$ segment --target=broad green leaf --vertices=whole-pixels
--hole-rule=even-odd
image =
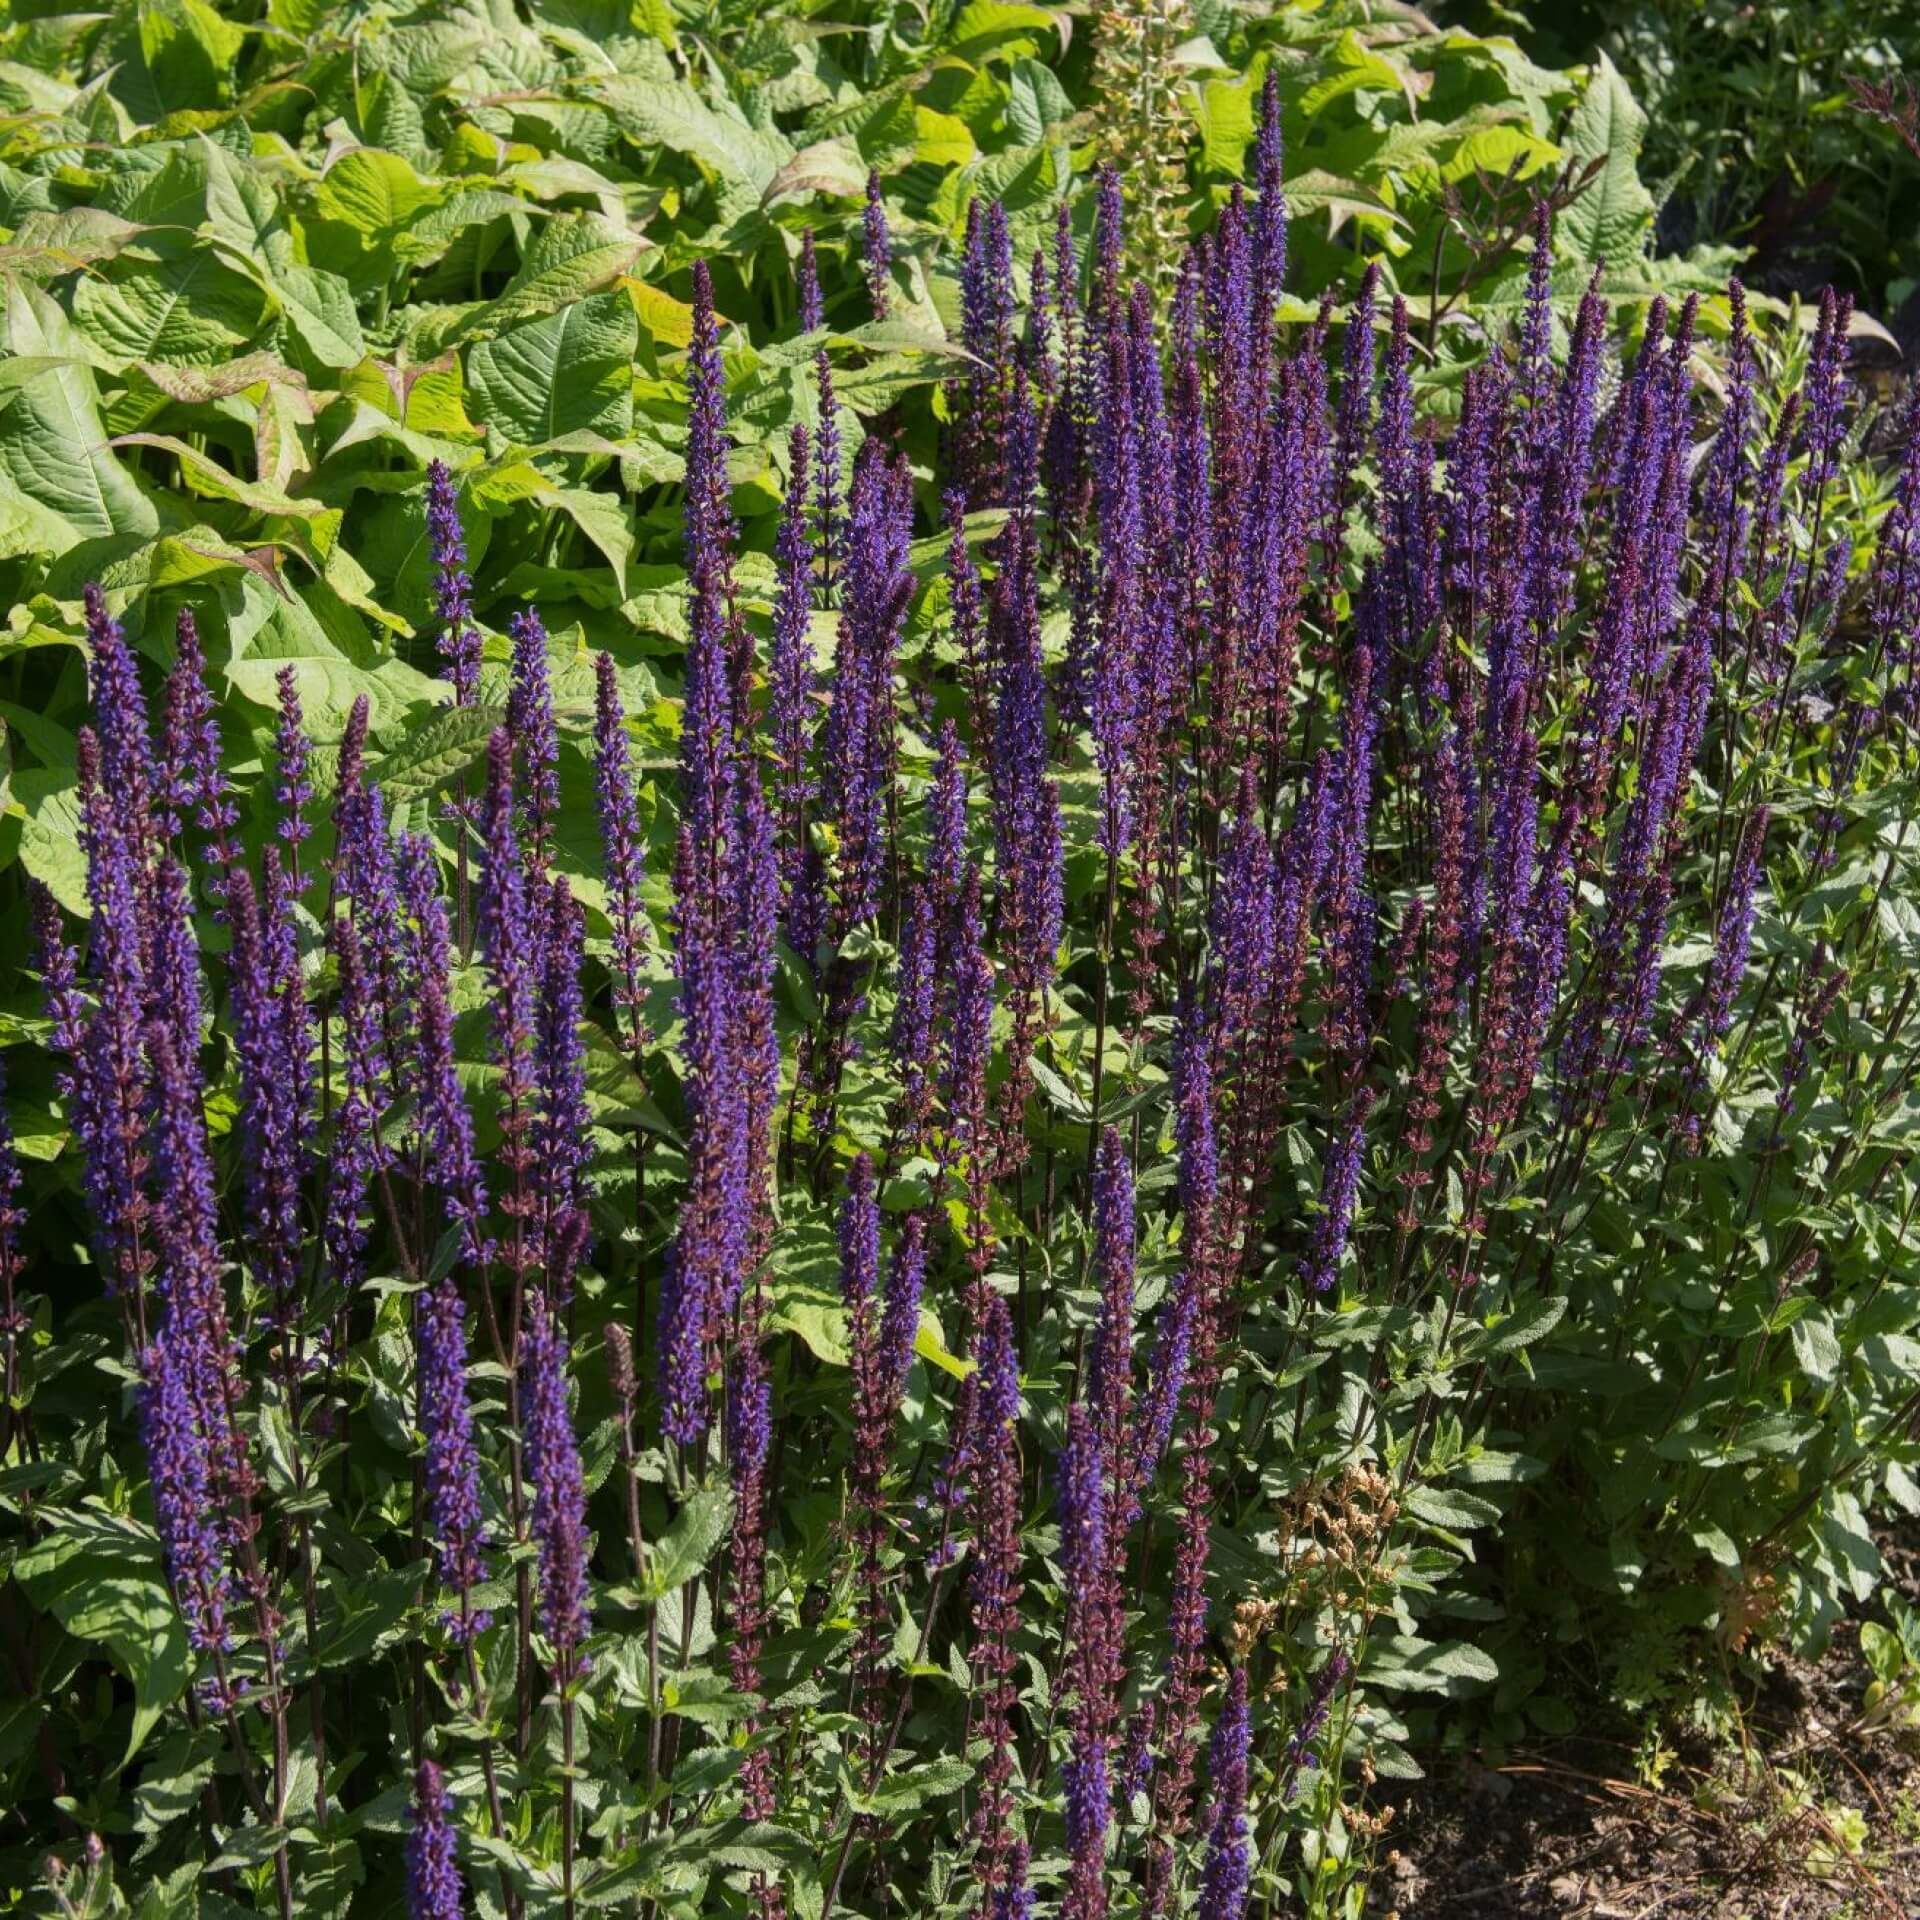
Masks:
[[[256,283],[229,267],[215,250],[202,246],[151,262],[123,254],[105,276],[82,276],[72,298],[74,320],[103,351],[120,360],[142,360],[205,365],[229,358],[256,338],[267,317],[267,301]]]
[[[1029,56],[1054,45],[1062,33],[1056,16],[1043,8],[1000,0],[970,0],[955,19],[950,32],[949,50],[954,57],[976,63],[1013,50]]]
[[[50,1531],[31,1544],[13,1563],[14,1576],[36,1605],[49,1609],[76,1637],[105,1643],[134,1686],[135,1704],[128,1746],[119,1764],[131,1759],[166,1709],[183,1694],[193,1671],[184,1628],[163,1576],[157,1542],[151,1532],[129,1521],[84,1514],[57,1516]]]
[[[660,146],[698,161],[726,185],[758,201],[794,150],[784,136],[769,129],[757,128],[708,104],[690,84],[628,74],[601,83],[596,92],[631,138],[644,145]]]
[[[493,705],[443,709],[415,729],[402,745],[382,758],[372,774],[375,782],[388,797],[390,813],[400,806],[429,796],[452,783],[459,773],[483,756],[491,733],[505,722],[505,710]]]
[[[646,1590],[651,1598],[662,1598],[703,1572],[730,1529],[734,1500],[729,1488],[699,1488],[691,1493],[666,1534],[648,1549]]]
[[[1627,84],[1603,50],[1587,88],[1571,118],[1562,143],[1567,157],[1576,164],[1597,160],[1602,162],[1596,178],[1555,220],[1555,247],[1563,254],[1588,265],[1603,259],[1616,267],[1628,265],[1642,251],[1653,224],[1656,203],[1638,175],[1637,161],[1648,122]]]
[[[46,358],[51,363],[0,400],[0,472],[20,495],[59,516],[75,539],[121,535],[152,535],[159,527],[158,512],[105,441],[94,374],[77,354],[78,339],[65,317],[42,290],[17,281],[10,284],[7,311],[10,344],[15,353]]]
[[[642,238],[594,213],[568,214],[545,222],[537,231],[512,281],[496,299],[470,316],[465,329],[469,334],[496,333],[518,322],[551,313],[604,288],[629,269],[647,244]]]
[[[377,734],[392,726],[412,705],[440,705],[444,686],[375,646],[358,619],[317,582],[302,597],[284,601],[250,575],[243,583],[248,599],[269,602],[265,622],[238,650],[228,666],[228,679],[238,692],[269,712],[277,703],[277,673],[290,663],[310,731],[323,742],[339,738],[355,700],[363,693],[369,697],[372,724]]]
[[[539,444],[580,429],[613,436],[625,432],[632,419],[630,371],[639,333],[633,307],[623,292],[591,297],[469,348],[465,364],[474,418],[522,444]]]

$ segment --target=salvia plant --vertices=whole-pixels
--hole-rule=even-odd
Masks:
[[[477,621],[457,472],[419,472],[445,701],[469,717],[423,802],[388,791],[362,698],[336,738],[312,739],[291,665],[254,759],[223,741],[190,614],[155,685],[108,589],[85,595],[90,714],[76,753],[83,898],[34,897],[34,962],[95,1298],[49,1346],[35,1263],[78,1257],[23,1205],[13,1138],[0,1133],[7,1547],[41,1702],[0,1738],[0,1764],[49,1769],[96,1911],[746,1914],[1205,1915],[1323,1909],[1363,1831],[1342,1810],[1416,1761],[1446,1702],[1555,1723],[1585,1674],[1630,1702],[1718,1635],[1811,1643],[1874,1583],[1873,1502],[1917,1504],[1912,1260],[1913,668],[1920,631],[1920,444],[1905,430],[1887,483],[1868,472],[1843,299],[1789,343],[1756,332],[1742,293],[1653,307],[1624,347],[1584,270],[1566,284],[1543,200],[1519,319],[1454,380],[1376,266],[1307,318],[1282,318],[1289,238],[1277,85],[1265,88],[1253,175],[1157,287],[1133,279],[1121,180],[1026,252],[996,203],[968,216],[938,471],[917,470],[895,415],[841,445],[825,349],[794,362],[826,402],[791,434],[768,558],[735,517],[723,324],[697,262],[684,371],[685,664],[666,755],[640,766],[619,664],[565,659],[530,603],[495,637]],[[845,255],[800,251],[795,311],[816,330],[825,299],[886,319],[899,265],[877,177]],[[1569,1650],[1611,1621],[1612,1671]]]

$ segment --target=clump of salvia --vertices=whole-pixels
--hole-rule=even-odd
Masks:
[[[78,749],[88,937],[38,900],[39,961],[102,1285],[124,1322],[152,1520],[196,1667],[195,1714],[231,1739],[236,1785],[275,1823],[337,1708],[310,1664],[313,1509],[265,1483],[266,1409],[309,1482],[335,1487],[368,1414],[349,1384],[373,1342],[416,1451],[410,1540],[423,1622],[388,1758],[411,1782],[405,1882],[415,1915],[463,1911],[462,1864],[517,1910],[528,1889],[499,1865],[526,1836],[569,1907],[593,1861],[729,1808],[773,1836],[737,1872],[760,1913],[786,1910],[786,1868],[818,1875],[812,1908],[875,1910],[936,1846],[974,1912],[1104,1915],[1123,1885],[1141,1912],[1241,1916],[1264,1846],[1341,1762],[1370,1621],[1336,1585],[1220,1676],[1212,1534],[1241,1470],[1223,1432],[1249,1419],[1242,1333],[1260,1315],[1267,1382],[1343,1300],[1414,1309],[1438,1326],[1551,1281],[1553,1251],[1515,1200],[1574,1191],[1618,1117],[1665,1137],[1664,1192],[1682,1191],[1763,1025],[1752,956],[1784,875],[1829,865],[1863,751],[1908,720],[1920,601],[1920,454],[1911,453],[1874,555],[1839,552],[1829,522],[1852,417],[1845,302],[1824,303],[1791,393],[1772,394],[1737,286],[1717,410],[1699,392],[1700,302],[1655,303],[1617,368],[1600,292],[1564,282],[1543,213],[1517,333],[1471,369],[1445,417],[1427,409],[1417,317],[1370,269],[1349,309],[1277,326],[1287,235],[1273,88],[1251,182],[1182,260],[1167,308],[1125,280],[1120,183],[1104,179],[1087,262],[1065,221],[1020,276],[1003,208],[969,217],[941,514],[928,521],[900,440],[872,427],[849,464],[824,345],[817,426],[792,433],[768,634],[745,611],[728,474],[727,374],[706,266],[694,266],[685,481],[686,623],[677,770],[658,831],[641,818],[619,663],[597,659],[590,735],[563,730],[539,613],[484,630],[465,562],[458,477],[436,462],[426,480],[438,643],[453,703],[504,709],[484,755],[396,835],[363,702],[326,793],[290,666],[268,752],[273,821],[256,852],[229,797],[199,628],[182,616],[156,746],[134,654],[99,589],[86,597],[93,717]],[[1774,1089],[1785,1126],[1851,988],[1834,956],[1785,994]],[[840,311],[885,319],[900,295],[877,176]],[[574,1361],[608,1313],[622,1465],[610,1493]],[[1363,1422],[1357,1443],[1413,1483],[1439,1422],[1431,1391]],[[724,1766],[679,1672],[712,1634],[749,1744]],[[940,1724],[967,1791],[893,1820],[887,1774],[926,1761]],[[651,1534],[717,1494],[732,1520],[712,1577]],[[604,857],[585,869],[560,820],[569,757],[590,774]],[[19,1232],[11,1148],[0,1138],[0,1241],[11,1370]],[[838,1219],[838,1282],[796,1281],[785,1236]],[[1839,647],[1870,661],[1826,719],[1796,689]],[[839,1584],[808,1592],[794,1567],[831,1494]],[[811,235],[797,285],[803,330],[828,324]],[[1307,1368],[1265,1410],[1298,1430],[1318,1391]],[[944,581],[927,595],[911,547],[945,527]],[[1817,807],[1777,805],[1787,765],[1813,769]],[[1073,1258],[1038,1261],[1039,1237],[1078,1212]],[[1398,1502],[1365,1535],[1376,1573],[1405,1518]],[[1670,979],[1679,924],[1705,928],[1703,955]],[[624,1751],[609,1716],[639,1697],[648,1725]],[[632,1773],[576,1805],[592,1767]],[[965,1719],[932,1704],[961,1671]],[[216,1143],[210,1095],[240,1116]]]

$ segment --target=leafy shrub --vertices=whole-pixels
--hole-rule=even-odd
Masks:
[[[1910,299],[1920,267],[1920,161],[1892,125],[1861,112],[1852,84],[1895,84],[1911,62],[1915,18],[1906,0],[1817,0],[1817,4],[1736,4],[1731,0],[1641,0],[1628,8],[1575,5],[1541,12],[1534,40],[1547,58],[1583,59],[1600,46],[1617,62],[1653,118],[1646,172],[1666,206],[1664,229],[1676,245],[1712,239],[1755,250],[1754,278],[1778,289],[1816,285],[1823,276],[1850,281],[1883,312]]]
[[[848,166],[817,250],[728,172],[746,114],[634,133],[579,96],[645,73],[690,115],[663,19],[645,41],[586,11],[486,37],[464,16],[314,34],[280,146],[233,118],[118,147],[114,107],[276,96],[205,10],[157,10],[92,99],[56,88],[16,129],[47,202],[16,226],[1,426],[13,576],[9,885],[34,883],[0,1163],[0,1499],[7,1517],[9,1879],[93,1912],[452,1910],[461,1881],[482,1912],[1025,1912],[1023,1887],[1076,1914],[1349,1902],[1377,1821],[1364,1784],[1410,1776],[1436,1739],[1686,1703],[1708,1651],[1819,1640],[1879,1583],[1870,1509],[1917,1506],[1910,1164],[1917,453],[1895,474],[1863,458],[1843,302],[1776,332],[1735,292],[1673,305],[1631,256],[1590,289],[1599,224],[1647,225],[1627,146],[1444,319],[1376,267],[1324,312],[1281,291],[1313,220],[1287,217],[1272,119],[1162,313],[1130,287],[1117,186],[1082,243],[1056,192],[973,200],[955,160],[924,228]],[[1025,9],[968,9],[939,28],[1016,94]],[[726,63],[859,93],[808,39]],[[624,219],[654,193],[684,226],[656,262]],[[332,111],[388,142],[310,162]],[[1603,75],[1559,131],[1631,116]],[[1367,141],[1399,123],[1349,87]]]

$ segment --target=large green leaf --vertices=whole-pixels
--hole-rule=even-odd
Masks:
[[[1571,117],[1562,145],[1573,163],[1601,162],[1595,179],[1556,219],[1555,238],[1559,251],[1587,264],[1604,259],[1616,266],[1626,265],[1643,250],[1656,213],[1654,199],[1639,177],[1637,162],[1647,124],[1646,116],[1624,80],[1603,51],[1588,87]]]
[[[625,432],[632,421],[631,367],[638,340],[638,323],[630,300],[618,292],[592,296],[469,349],[466,366],[473,415],[522,444],[539,444],[579,430],[614,436]]]
[[[10,283],[7,304],[8,337],[13,353],[44,359],[48,363],[0,399],[0,472],[19,495],[58,516],[73,540],[121,535],[152,535],[159,527],[158,512],[105,441],[94,374],[82,356],[80,340],[63,313],[41,289],[17,281]]]
[[[727,185],[757,200],[764,194],[779,168],[792,156],[792,144],[776,131],[754,127],[735,115],[717,110],[689,85],[624,74],[601,85],[598,92],[625,131],[638,143],[660,146],[698,161]]]

